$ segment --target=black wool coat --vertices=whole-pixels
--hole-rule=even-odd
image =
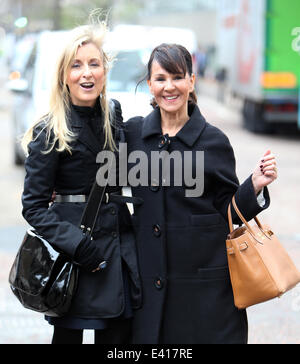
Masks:
[[[162,186],[162,181],[153,181],[149,172],[149,186],[133,187],[133,195],[143,199],[144,203],[136,209],[132,217],[136,233],[139,267],[142,281],[143,299],[142,307],[134,313],[134,343],[151,344],[247,343],[247,319],[245,310],[239,311],[234,305],[227,260],[225,242],[229,229],[227,219],[227,209],[233,195],[236,194],[237,204],[248,221],[263,210],[258,204],[250,176],[243,184],[239,185],[235,170],[235,159],[233,150],[227,137],[220,130],[206,122],[198,107],[189,107],[190,119],[175,137],[169,139],[162,136],[160,111],[158,107],[146,117],[136,117],[126,122],[126,135],[129,158],[132,151],[144,151],[150,160],[151,152],[165,150],[169,152],[178,151],[182,154],[186,151],[204,151],[204,191],[201,197],[185,197],[186,186],[175,186],[171,178],[170,187]],[[269,203],[268,190],[264,189],[264,195],[267,209]],[[196,167],[194,158],[193,163],[194,173]],[[129,169],[135,164],[131,163]]]
[[[88,123],[94,118],[98,118],[101,126],[101,114],[100,103],[96,109],[72,106],[69,121],[72,131],[77,135],[71,145],[73,154],[66,152],[57,152],[54,148],[49,154],[43,154],[45,147],[46,132],[42,130],[43,122],[35,129],[35,139],[28,145],[29,154],[25,163],[26,174],[22,198],[24,219],[57,249],[67,254],[73,260],[77,247],[84,237],[83,233],[79,226],[86,203],[54,203],[49,205],[53,191],[60,195],[88,195],[95,180],[96,174],[99,167],[96,162],[97,155],[103,148],[103,143],[99,142]],[[69,315],[74,317],[91,318],[108,318],[120,316],[124,309],[124,290],[122,276],[122,259],[129,274],[131,299],[133,307],[139,307],[141,298],[140,284],[137,266],[135,242],[129,212],[125,204],[109,202],[102,204],[93,235],[95,242],[101,246],[102,256],[108,262],[108,266],[102,272],[90,273],[80,268],[78,287],[70,309]],[[115,99],[115,122],[117,126],[116,139],[117,144],[122,138],[122,114],[120,105]]]

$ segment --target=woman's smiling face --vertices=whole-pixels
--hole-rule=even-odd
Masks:
[[[161,110],[167,113],[172,113],[181,114],[182,112],[186,112],[189,98],[189,94],[194,90],[194,75],[190,76],[187,72],[185,75],[183,73],[173,74],[167,72],[155,59],[152,64],[151,72],[151,76],[148,82],[149,88]]]
[[[105,72],[103,64],[103,58],[101,53],[97,47],[92,43],[87,43],[79,47],[75,57],[72,61],[68,70],[67,80],[67,84],[69,88],[71,100],[74,105],[81,106],[86,106],[93,107],[95,104],[103,89],[105,82]]]

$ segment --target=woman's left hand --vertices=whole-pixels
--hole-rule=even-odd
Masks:
[[[268,150],[261,159],[258,163],[253,173],[252,178],[253,185],[255,190],[256,194],[259,194],[262,189],[270,184],[275,180],[276,180],[278,176],[277,165],[275,157],[271,152],[272,151]]]

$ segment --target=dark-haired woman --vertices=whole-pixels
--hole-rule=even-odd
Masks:
[[[141,173],[149,172],[149,185],[133,187],[133,194],[143,199],[144,203],[136,208],[132,217],[136,231],[139,263],[143,289],[143,307],[136,311],[134,319],[134,343],[166,344],[235,343],[247,343],[247,319],[245,310],[238,311],[234,304],[227,263],[225,240],[228,233],[227,208],[234,194],[237,204],[248,221],[269,206],[269,195],[266,187],[277,178],[276,160],[270,151],[266,152],[248,179],[240,186],[235,171],[235,157],[228,138],[218,129],[206,122],[197,105],[197,100],[194,90],[195,77],[192,72],[192,60],[188,51],[182,46],[163,44],[153,50],[148,65],[148,84],[154,97],[154,111],[144,118],[136,117],[128,121],[127,128],[128,152],[143,151],[148,156],[148,168],[141,169],[141,160],[138,168]],[[194,188],[186,178],[189,172],[196,182]],[[157,160],[156,166],[153,158],[154,154],[164,151]],[[159,179],[153,177],[153,168],[159,170]],[[196,186],[199,181],[203,181],[202,186]],[[180,164],[182,162],[182,170],[178,171]],[[170,168],[165,168],[168,162]]]

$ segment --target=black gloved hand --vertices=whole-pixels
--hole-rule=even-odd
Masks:
[[[77,263],[84,269],[89,272],[92,272],[96,270],[100,270],[98,265],[106,260],[101,255],[100,249],[97,245],[94,240],[91,240],[90,236],[85,236],[80,243],[77,248],[75,253],[74,260]],[[103,263],[101,269],[105,268],[106,264]]]

